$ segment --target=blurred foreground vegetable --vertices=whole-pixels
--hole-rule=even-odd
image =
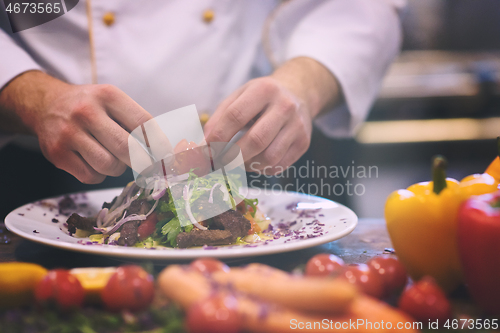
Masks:
[[[12,308],[29,304],[33,299],[33,294],[35,287],[42,278],[47,274],[47,270],[41,266],[35,264],[18,262],[11,262],[9,263],[0,263],[0,309],[5,308]]]
[[[472,296],[475,300],[484,310],[496,314],[500,314],[500,196],[500,192],[493,194],[487,194],[469,199],[461,207],[459,213],[458,236],[460,258],[463,266],[465,278]]]
[[[433,181],[415,184],[404,190],[399,190],[391,194],[387,200],[385,210],[386,221],[391,240],[399,258],[412,278],[418,280],[426,275],[432,276],[443,289],[448,292],[456,288],[462,280],[461,267],[458,254],[457,235],[457,215],[460,204],[470,196],[494,192],[498,187],[498,182],[491,176],[487,174],[479,174],[466,177],[460,183],[454,179],[446,178],[446,160],[438,155],[433,162]]]
[[[488,167],[485,172],[485,173],[490,175],[495,178],[497,182],[500,182],[500,137],[498,137],[497,140],[497,145],[498,155],[492,162]]]
[[[448,318],[449,320],[452,316],[450,303],[443,291],[438,287],[433,279],[429,277],[425,277],[407,288],[402,294],[399,301],[399,308],[403,310],[417,320],[426,323],[430,320],[433,321],[438,321],[438,325],[442,327]]]
[[[51,305],[55,304],[59,310],[64,311],[72,310],[81,307],[83,304],[85,296],[85,292],[81,284],[77,278],[66,270],[62,269],[56,269],[48,272],[37,285],[35,289],[35,298],[38,303],[42,305]]]
[[[138,311],[146,309],[151,303],[154,297],[154,280],[152,276],[139,266],[135,265],[125,265],[117,268],[115,272],[110,277],[106,285],[101,292],[101,298],[107,310],[114,311],[126,310],[133,311]]]

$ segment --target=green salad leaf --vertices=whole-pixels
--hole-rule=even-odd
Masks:
[[[162,234],[167,236],[167,242],[173,247],[177,246],[176,239],[177,236],[182,230],[178,217],[174,217],[162,227],[161,232]]]

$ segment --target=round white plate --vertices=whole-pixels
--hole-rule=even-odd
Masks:
[[[291,192],[274,193],[257,189],[250,189],[249,198],[259,198],[259,206],[271,219],[275,231],[281,227],[282,233],[289,234],[279,238],[248,245],[236,245],[213,247],[182,249],[163,248],[149,249],[108,245],[87,245],[88,238],[75,238],[62,231],[67,216],[59,215],[55,206],[62,197],[43,200],[22,206],[11,212],[5,219],[5,225],[12,232],[24,238],[47,245],[69,250],[107,256],[147,259],[192,259],[202,257],[233,258],[263,255],[285,252],[307,248],[333,241],[345,236],[352,232],[357,224],[357,217],[353,211],[346,207],[330,200],[314,196]],[[123,190],[116,188],[69,195],[78,203],[78,212],[85,216],[95,215],[105,201],[109,202]]]

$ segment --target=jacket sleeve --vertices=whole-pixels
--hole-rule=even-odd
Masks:
[[[0,29],[0,91],[9,82],[14,78],[24,72],[31,70],[42,70],[41,66],[36,63],[27,52],[20,47],[6,32]]]
[[[399,14],[404,6],[404,0],[297,0],[282,3],[271,16],[267,28],[264,32],[263,46],[271,62],[276,66],[292,58],[303,56],[312,58],[320,62],[332,72],[340,84],[345,103],[315,119],[315,123],[327,136],[348,136],[354,134],[368,114],[369,110],[379,91],[383,77],[390,64],[398,54],[402,37]]]
[[[0,91],[13,79],[24,72],[31,70],[42,70],[42,68],[31,58],[29,54],[18,45],[4,30],[0,29]],[[11,140],[15,138],[15,135],[0,131],[0,149],[4,146],[8,144]]]

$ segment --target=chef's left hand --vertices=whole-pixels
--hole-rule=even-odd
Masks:
[[[241,150],[245,161],[247,171],[275,174],[282,172],[300,158],[307,150],[310,144],[312,128],[312,120],[325,108],[333,105],[339,101],[341,93],[336,79],[326,67],[311,58],[302,57],[290,60],[277,69],[272,75],[252,80],[237,90],[222,102],[205,126],[205,133],[207,142],[229,142],[234,135],[247,126],[251,127],[237,143]]]

